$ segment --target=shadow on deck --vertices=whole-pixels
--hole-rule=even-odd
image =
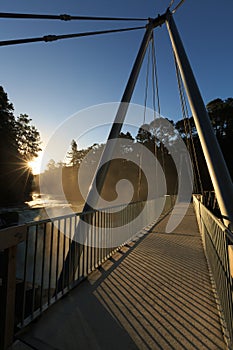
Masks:
[[[124,248],[103,264],[101,268],[95,271],[81,284],[48,310],[35,322],[28,327],[19,337],[18,341],[14,344],[13,349],[58,349],[63,350],[84,349],[92,350],[127,349],[206,349],[213,350],[226,348],[220,323],[220,317],[218,312],[200,236],[192,206],[191,206],[179,227],[171,234],[163,233],[168,218],[163,219],[151,232],[145,235],[139,240]]]

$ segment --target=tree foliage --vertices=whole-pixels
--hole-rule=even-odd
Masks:
[[[7,94],[0,85],[0,145],[1,149],[0,160],[0,205],[3,206],[12,205],[22,203],[26,200],[30,199],[30,195],[32,182],[32,176],[31,171],[28,165],[28,161],[32,160],[37,155],[40,150],[40,137],[39,133],[35,127],[31,125],[31,119],[26,114],[22,114],[16,119],[13,113],[14,109],[13,105],[9,100]]]
[[[89,152],[95,152],[101,148],[102,146],[95,143],[87,148],[78,150],[78,146],[76,141],[74,140],[72,140],[71,145],[71,150],[68,152],[66,157],[68,161],[68,165],[71,166],[78,167],[84,159]]]
[[[27,114],[20,114],[16,121],[16,129],[17,131],[16,136],[16,140],[19,152],[26,161],[30,161],[31,160],[35,157],[37,157],[39,151],[41,151],[40,144],[40,136],[39,131],[34,127],[36,126],[31,125],[31,121],[32,121]]]
[[[219,98],[216,99],[211,101],[206,105],[213,127],[216,135],[218,139],[222,139],[228,137],[232,137],[233,135],[233,98],[229,98],[225,100],[223,100]]]
[[[230,173],[233,180],[233,167],[232,148],[233,126],[233,98],[228,98],[224,100],[218,98],[209,102],[206,106],[213,129],[218,141]],[[202,149],[194,122],[194,118],[192,117],[184,119],[178,121],[175,126],[185,142],[189,145],[191,144],[190,151],[196,179],[200,176],[196,173],[199,171],[202,184],[199,184],[199,192],[202,185],[203,190],[211,190],[213,189],[204,155]]]

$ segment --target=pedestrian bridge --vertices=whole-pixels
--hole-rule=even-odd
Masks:
[[[223,221],[214,216],[212,203],[206,200],[202,189],[196,190],[203,195],[195,195],[182,222],[172,232],[167,233],[165,227],[175,203],[172,196],[167,196],[159,219],[158,210],[161,206],[161,201],[150,193],[150,200],[131,203],[126,206],[119,206],[116,210],[92,210],[88,205],[90,197],[96,201],[92,184],[82,213],[77,213],[0,230],[0,294],[0,349],[57,349],[61,350],[84,349],[160,349],[164,350],[175,349],[233,349],[232,279],[233,269],[233,234],[223,223],[230,226],[233,222],[232,203],[233,194],[232,181],[223,158],[175,23],[172,16],[184,1],[180,0],[174,10],[170,11],[173,0],[164,14],[153,19],[149,18],[147,25],[142,27],[65,35],[50,35],[38,38],[1,41],[0,46],[20,44],[41,41],[47,41],[145,28],[145,33],[107,141],[119,138],[128,108],[147,48],[152,43],[151,55],[153,83],[153,95],[157,95],[158,112],[160,116],[157,74],[153,35],[153,30],[165,23],[172,45],[184,121],[188,120],[184,87],[187,95],[201,145],[218,202]],[[107,142],[97,170],[102,169],[97,186],[100,194],[109,168],[101,168],[113,155],[115,143]],[[1,17],[41,19],[80,20],[79,16],[57,16],[21,14],[1,14]],[[115,227],[123,229],[117,231],[126,238],[116,245]],[[193,163],[199,176],[196,153],[193,153]],[[178,202],[177,216],[187,203]],[[177,148],[175,154],[181,156],[178,163],[182,163],[183,153]],[[186,138],[194,145],[191,135],[187,129]],[[80,229],[80,222],[86,223],[88,228]],[[131,225],[135,218],[139,218],[136,225]],[[189,178],[191,173],[187,172],[183,179]],[[184,182],[180,181],[178,186],[184,188]]]
[[[5,244],[5,269],[2,281],[1,315],[3,344],[1,348],[7,348],[13,341],[13,349],[120,349],[231,349],[232,335],[232,279],[230,271],[232,235],[227,229],[201,202],[201,196],[195,196],[181,224],[172,233],[166,233],[165,229],[172,202],[167,201],[166,209],[157,223],[150,223],[131,240],[119,247],[106,248],[84,247],[77,246],[76,254],[79,258],[76,272],[73,268],[77,260],[66,252],[66,247],[71,248],[71,241],[49,221],[32,223],[17,229],[7,228],[9,240]],[[19,279],[16,265],[16,249],[21,250],[20,245],[24,245],[23,275]],[[70,229],[77,215],[73,217],[64,217],[59,219]],[[63,268],[69,255],[69,271]],[[0,236],[3,243],[3,229]]]

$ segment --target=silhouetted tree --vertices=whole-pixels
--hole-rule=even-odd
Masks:
[[[34,158],[40,149],[39,146],[40,140],[39,133],[34,126],[30,125],[31,119],[26,115],[21,115],[16,119],[13,113],[14,109],[13,104],[9,102],[7,95],[2,86],[0,89],[0,146],[1,150],[0,159],[0,206],[5,206],[22,203],[26,200],[30,200],[30,195],[33,176],[27,162]]]
[[[35,127],[36,126],[31,125],[31,121],[32,121],[27,114],[20,114],[16,121],[16,139],[19,153],[22,155],[26,162],[32,160],[32,158],[37,157],[39,151],[41,151],[40,144],[40,135],[38,131]]]
[[[233,178],[233,161],[232,148],[233,126],[233,98],[228,98],[225,100],[218,98],[209,102],[206,106],[214,131],[219,143],[232,178]],[[202,185],[204,190],[211,190],[213,189],[205,159],[199,139],[195,125],[193,117],[188,118],[177,121],[176,125],[175,125],[181,136],[186,144],[190,143],[190,148],[189,148],[195,169],[198,166],[202,181]],[[196,157],[194,154],[193,145],[194,145],[196,153]],[[196,174],[196,178],[198,177]]]
[[[89,147],[85,149],[82,149],[78,150],[78,146],[76,141],[74,140],[72,140],[71,145],[71,149],[67,154],[66,158],[68,159],[68,165],[72,166],[74,167],[79,166],[86,156],[90,151],[94,152],[98,150],[96,149],[99,149],[100,145],[96,144],[96,143]]]
[[[71,145],[71,150],[72,151],[68,152],[67,157],[69,159],[69,163],[72,167],[73,166],[77,165],[78,161],[78,149],[77,142],[74,140],[72,140]]]
[[[145,124],[140,127],[136,136],[136,141],[142,144],[146,147],[153,153],[154,153],[156,143],[156,139],[153,133],[151,132],[149,124]]]
[[[209,102],[207,105],[207,109],[214,129],[224,156],[227,165],[232,178],[233,178],[233,158],[232,149],[233,127],[233,98],[227,98],[225,101],[219,98]]]
[[[151,151],[155,155],[164,171],[166,180],[167,188],[167,193],[172,194],[176,193],[177,189],[177,173],[175,165],[173,160],[168,150],[165,146],[167,144],[171,145],[174,140],[177,136],[175,132],[172,127],[173,126],[173,122],[169,120],[166,122],[164,122],[163,118],[157,118],[149,124],[142,125],[139,129],[136,140]]]
[[[175,123],[175,127],[179,133],[182,138],[182,139],[186,140],[188,137],[189,139],[192,134],[192,137],[196,137],[197,136],[197,132],[194,121],[193,117],[189,117],[191,118],[185,118],[180,120]],[[191,133],[190,132],[191,130]]]

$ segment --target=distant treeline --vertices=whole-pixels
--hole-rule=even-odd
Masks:
[[[108,173],[102,193],[103,198],[110,201],[115,199],[117,195],[116,190],[116,185],[119,180],[124,179],[128,179],[134,187],[133,201],[146,199],[148,194],[148,188],[145,174],[141,171],[139,167],[132,162],[125,160],[125,152],[134,152],[133,145],[138,143],[142,144],[155,154],[165,174],[167,189],[167,194],[177,194],[178,179],[176,167],[170,154],[164,144],[168,142],[172,144],[177,136],[174,132],[172,135],[170,130],[166,129],[166,124],[159,123],[159,118],[154,121],[139,128],[138,133],[134,139],[129,132],[121,133],[120,137],[123,139],[128,139],[132,141],[132,148],[130,149],[122,143],[122,159],[112,160],[109,168]],[[95,144],[87,149],[79,149],[75,140],[72,140],[70,151],[67,155],[67,160],[66,164],[58,163],[57,165],[52,159],[48,164],[47,169],[41,176],[41,181],[44,189],[55,195],[59,192],[58,184],[55,180],[60,172],[62,180],[62,188],[68,201],[75,202],[84,202],[78,184],[78,174],[80,165],[83,161],[86,155],[90,152],[96,155],[96,160],[103,149],[104,145]],[[233,128],[233,98],[229,98],[225,100],[215,99],[207,104],[207,109],[216,135],[220,145],[231,175],[233,179],[233,156],[232,152]],[[197,193],[207,190],[212,190],[212,185],[209,174],[194,123],[193,117],[180,120],[175,123],[169,120],[185,142],[189,151],[192,161],[195,182],[193,191]],[[90,165],[86,163],[86,171],[92,171]]]
[[[99,158],[104,146],[96,144],[86,150],[78,151],[76,142],[72,140],[72,150],[69,154],[70,160],[70,164],[56,164],[52,159],[49,163],[46,171],[40,175],[40,183],[42,186],[42,191],[49,193],[55,197],[58,196],[63,190],[66,198],[69,202],[77,202],[79,203],[84,201],[80,191],[78,178],[80,165],[86,154],[90,152],[93,156],[85,160],[84,168],[84,172],[94,174]],[[125,179],[129,181],[133,187],[133,196],[132,201],[145,200],[148,196],[148,186],[145,173],[150,171],[151,163],[144,164],[143,169],[132,161],[127,160],[124,152],[134,152],[133,147],[128,151],[128,143],[124,148],[124,141],[123,144],[121,157],[111,160],[109,166],[106,179],[102,190],[101,195],[105,200],[110,201],[115,200],[117,196],[116,185],[120,180]],[[177,172],[172,158],[165,149],[157,146],[156,154],[166,174],[167,192],[172,194],[177,192]],[[133,139],[129,133],[123,134],[119,135],[124,139],[128,138]],[[156,174],[154,174],[154,184],[156,187]],[[38,176],[37,178],[37,190],[39,190]],[[90,183],[85,183],[85,188],[89,187]],[[131,144],[133,145],[140,140],[136,140]],[[60,178],[62,182],[62,190],[61,187]],[[59,179],[57,182],[53,179]],[[81,181],[85,181],[85,177]],[[126,186],[125,191],[128,191]],[[157,191],[159,195],[159,188]],[[143,154],[138,156],[143,156]]]

